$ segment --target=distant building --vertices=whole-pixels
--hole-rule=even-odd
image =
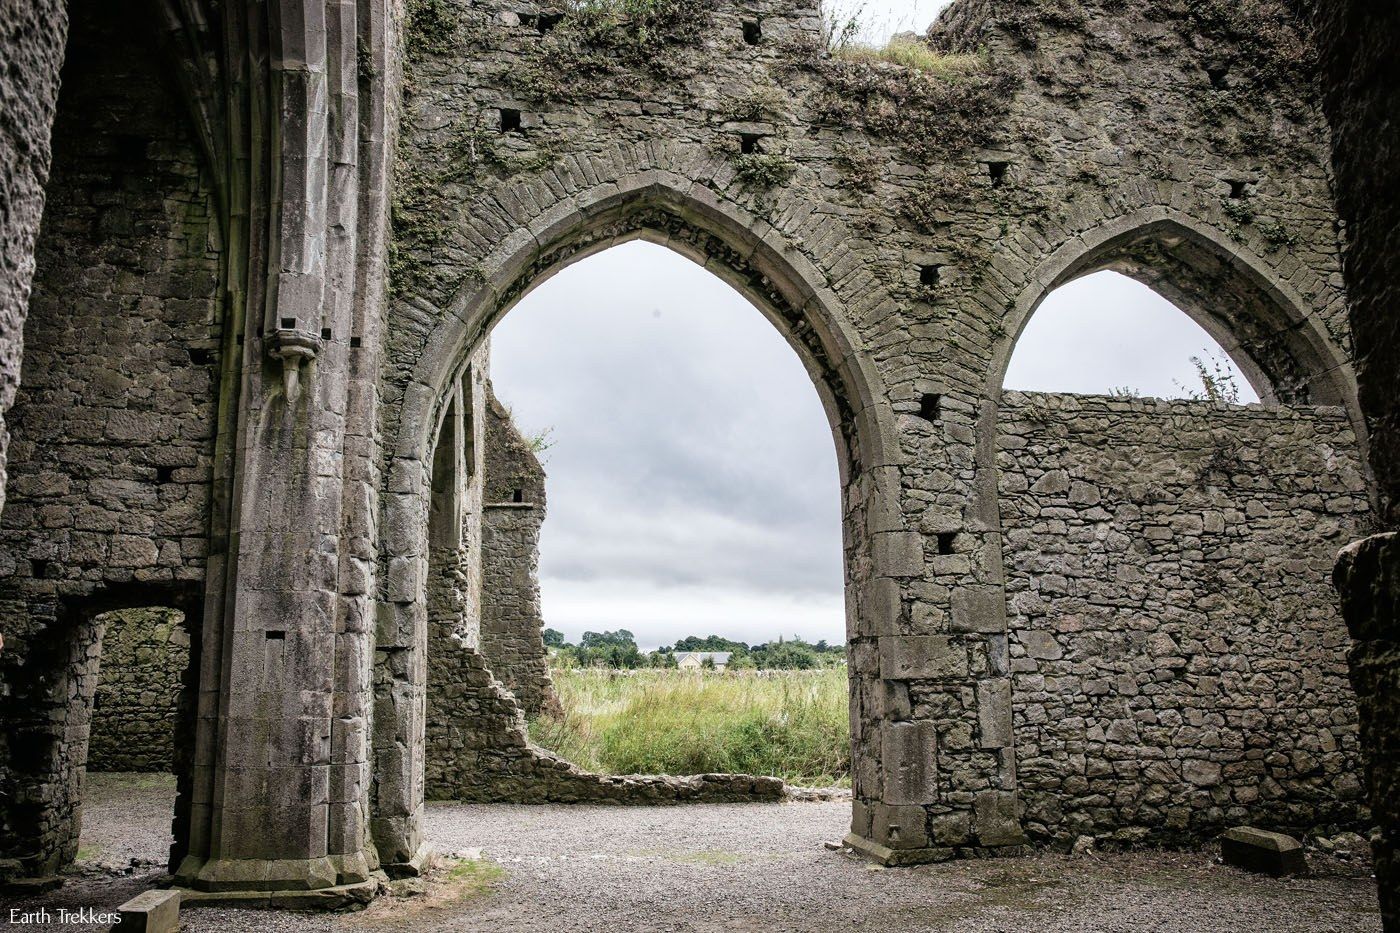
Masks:
[[[726,669],[732,656],[732,652],[677,652],[676,658],[678,669],[693,670],[702,668],[707,659],[712,661],[715,670],[722,671]]]

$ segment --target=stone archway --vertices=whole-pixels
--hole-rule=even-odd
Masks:
[[[422,653],[427,649],[420,580],[426,580],[429,491],[437,484],[429,463],[446,463],[432,448],[433,440],[452,433],[449,422],[464,396],[460,383],[477,348],[495,322],[536,285],[569,264],[623,242],[641,238],[668,247],[715,273],[751,302],[794,347],[817,388],[837,445],[843,496],[848,591],[877,576],[885,557],[873,540],[889,533],[878,516],[889,504],[877,504],[875,517],[867,508],[872,483],[890,469],[889,425],[880,430],[879,393],[853,355],[844,324],[804,273],[776,247],[753,233],[761,223],[655,183],[619,193],[608,189],[597,198],[579,197],[573,214],[552,224],[553,238],[533,241],[521,255],[498,258],[509,277],[487,274],[487,285],[466,288],[414,369],[416,385],[433,389],[406,396],[389,473],[422,484],[389,497],[383,524],[396,532],[387,544],[391,583],[396,565],[401,575],[388,610],[400,620],[398,641],[379,644],[381,697],[396,699],[394,720],[376,722],[376,742],[381,762],[402,752],[402,737],[409,734],[421,769],[424,690]],[[880,670],[870,650],[875,621],[856,619],[850,624],[853,740],[858,748],[857,794],[877,780],[881,743],[872,737],[862,703],[875,693]],[[389,867],[416,859],[423,788],[420,779],[386,782],[380,772],[375,826],[382,857]],[[597,779],[552,761],[539,770],[567,786],[556,792],[565,799],[579,799],[579,782],[595,787]],[[502,767],[520,770],[522,732],[517,713],[508,713],[494,728],[518,737],[506,741],[518,751]],[[682,797],[719,799],[736,792],[721,784],[702,784],[679,787]],[[551,785],[542,784],[523,798],[551,800]],[[462,787],[458,793],[474,800],[491,789]],[[465,679],[490,675],[479,661]],[[928,740],[921,732],[908,737],[915,742]],[[654,784],[644,795],[657,796]]]

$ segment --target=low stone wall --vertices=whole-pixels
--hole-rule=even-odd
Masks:
[[[183,625],[183,614],[173,609],[150,608],[113,611],[96,619],[103,630],[100,666],[90,727],[87,770],[97,772],[173,772],[175,761],[175,739],[183,680],[189,664],[190,637]]]
[[[1328,580],[1335,553],[1365,529],[1371,514],[1355,437],[1343,411],[1008,393],[1002,402],[999,459],[1010,625],[1011,699],[1026,831],[1034,838],[1106,834],[1119,841],[1200,839],[1238,822],[1294,830],[1331,825],[1357,826],[1368,817],[1361,796],[1356,702],[1347,679],[1347,636]]]
[[[606,803],[626,805],[771,801],[785,798],[786,786],[779,778],[743,775],[653,776],[609,776],[590,773],[529,742],[524,716],[518,701],[492,675],[480,653],[440,628],[429,644],[430,656],[425,796],[429,799],[490,803]]]

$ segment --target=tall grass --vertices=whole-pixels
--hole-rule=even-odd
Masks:
[[[938,51],[923,41],[895,39],[882,46],[877,46],[852,43],[832,49],[832,55],[836,58],[852,62],[893,64],[951,81],[960,79],[976,73],[986,67],[982,56],[967,54],[951,54]]]
[[[684,672],[672,670],[617,671],[588,669],[554,671],[555,685],[564,713],[531,722],[532,740],[591,770],[620,774],[643,773],[739,773],[775,775],[795,785],[829,785],[848,781],[850,758],[846,671],[842,668],[811,671]]]

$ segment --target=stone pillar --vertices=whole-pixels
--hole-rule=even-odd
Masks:
[[[351,359],[364,320],[357,302],[360,200],[357,10],[354,3],[284,0],[269,7],[269,22],[249,22],[247,40],[255,51],[266,38],[269,72],[253,78],[247,93],[269,97],[248,111],[254,121],[269,101],[275,132],[250,136],[253,146],[269,142],[276,171],[267,179],[254,172],[247,249],[235,258],[248,263],[242,368],[235,428],[227,551],[211,561],[211,600],[220,611],[215,663],[206,664],[193,845],[176,878],[199,892],[274,891],[283,904],[306,892],[353,888],[357,897],[369,897],[377,859],[368,838],[371,623],[364,574],[341,562],[346,539],[363,540],[370,500],[347,509],[347,437],[364,438],[368,425],[349,426]]]
[[[875,468],[848,490],[848,526],[864,527],[869,536],[869,555],[848,557],[851,576],[869,575],[856,586],[851,643],[853,745],[856,765],[852,831],[846,841],[863,854],[887,865],[945,860],[966,851],[1022,845],[1011,734],[1010,684],[1007,654],[1005,598],[1001,585],[999,525],[996,516],[995,469],[989,446],[981,445],[977,483],[960,498],[964,508],[927,512],[922,531],[905,531],[899,512],[904,479],[896,467]]]
[[[1393,4],[1353,0],[1328,0],[1306,5],[1316,11],[1325,111],[1332,128],[1332,155],[1338,211],[1347,243],[1344,268],[1357,367],[1359,400],[1370,433],[1368,457],[1375,475],[1384,529],[1400,527],[1400,331],[1400,295],[1396,284],[1400,279],[1400,176],[1394,169],[1400,154],[1400,127],[1394,116],[1400,105],[1400,8]],[[1397,845],[1400,841],[1400,810],[1397,806],[1397,748],[1400,744],[1400,706],[1396,706],[1400,631],[1396,612],[1400,555],[1391,534],[1365,540],[1344,551],[1335,574],[1347,623],[1356,643],[1351,655],[1352,679],[1359,696],[1363,747],[1369,763],[1368,782],[1372,806],[1383,834],[1375,856],[1386,931],[1400,930],[1400,874],[1397,870]]]

